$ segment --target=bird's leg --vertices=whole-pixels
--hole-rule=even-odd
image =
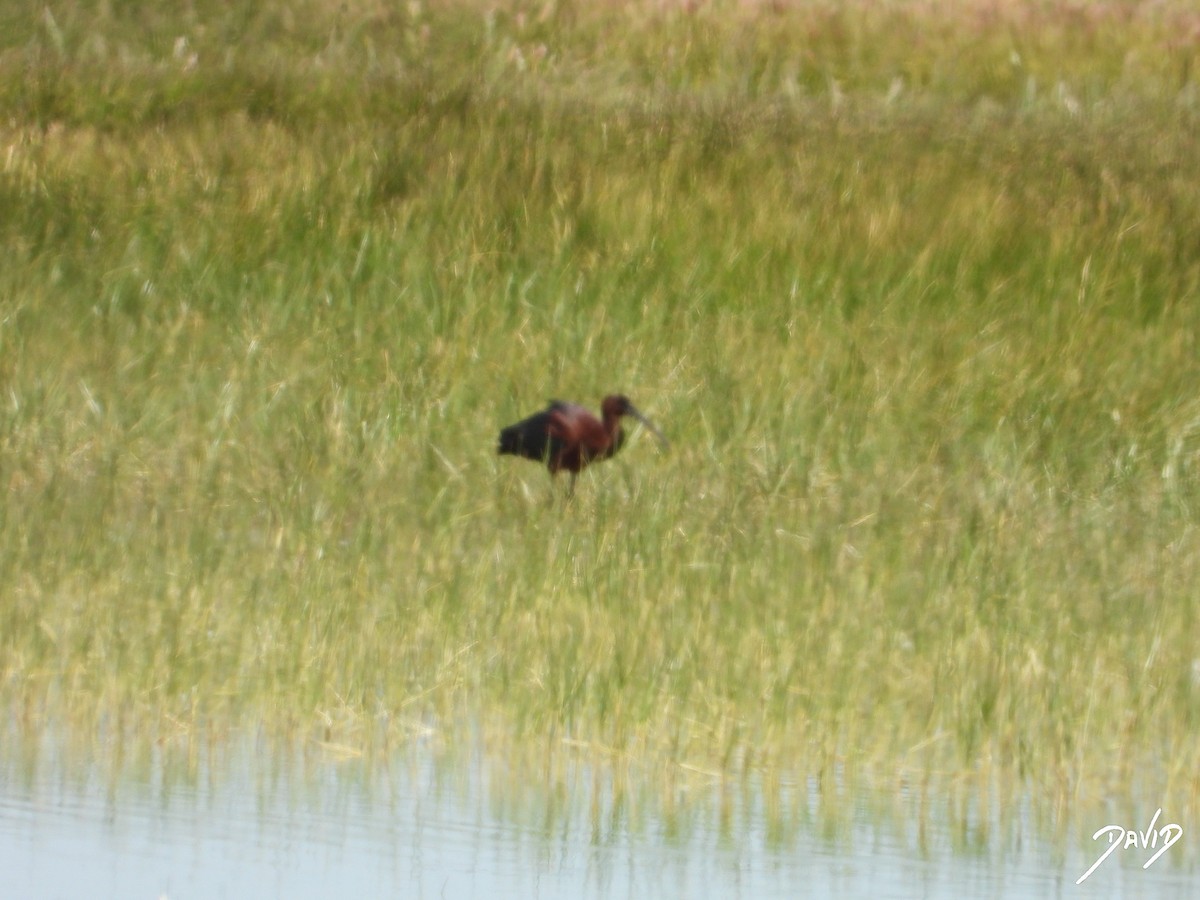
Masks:
[[[567,497],[569,499],[574,498],[576,481],[578,473],[573,471],[572,470],[569,484]]]

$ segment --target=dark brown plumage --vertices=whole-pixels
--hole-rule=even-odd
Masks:
[[[505,428],[499,434],[498,453],[514,455],[545,463],[553,476],[563,469],[572,473],[572,490],[577,474],[591,463],[611,457],[623,446],[625,435],[621,425],[622,416],[631,416],[647,427],[665,447],[669,444],[658,428],[637,410],[625,395],[606,396],[601,405],[601,418],[597,418],[591,411],[578,404],[554,401],[544,410]]]

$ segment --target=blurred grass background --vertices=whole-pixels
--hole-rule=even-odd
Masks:
[[[998,780],[1050,810],[1119,797],[1195,809],[1200,681],[1197,620],[1197,286],[1200,275],[1199,15],[1186,3],[737,4],[191,3],[188,7],[9,3],[0,16],[0,699],[32,733],[50,723],[139,742],[257,728],[369,750],[433,730],[449,743],[483,729],[496,754],[567,743],[635,764],[653,784],[683,770],[778,780],[817,775]],[[535,466],[493,457],[495,430],[556,396],[589,403],[623,390],[674,439],[670,455],[641,439],[584,478],[569,504]]]

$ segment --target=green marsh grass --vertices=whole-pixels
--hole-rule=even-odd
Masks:
[[[947,786],[936,797],[1026,797],[1049,823],[1077,804],[1150,802],[1194,811],[1197,791],[1200,414],[1196,321],[1200,250],[1195,14],[1185,5],[968,4],[939,16],[917,4],[617,5],[258,4],[252,14],[211,3],[132,19],[112,6],[18,4],[5,15],[0,60],[0,698],[20,730],[55,726],[142,743],[258,730],[371,754],[433,732],[447,745],[474,735],[500,757],[589,753],[615,780],[656,786],[669,810],[681,783],[759,779],[767,796],[798,779]],[[496,429],[557,395],[590,403],[625,390],[674,440],[668,455],[638,435],[616,460],[586,473],[572,502],[537,467],[493,456]]]

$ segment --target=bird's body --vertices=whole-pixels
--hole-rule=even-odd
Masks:
[[[545,463],[553,476],[563,469],[572,474],[572,486],[576,475],[590,464],[611,457],[623,446],[625,435],[620,419],[627,415],[635,417],[649,428],[665,446],[666,441],[659,430],[622,395],[609,395],[602,401],[600,419],[582,405],[553,400],[546,409],[501,430],[497,453],[514,455]]]

